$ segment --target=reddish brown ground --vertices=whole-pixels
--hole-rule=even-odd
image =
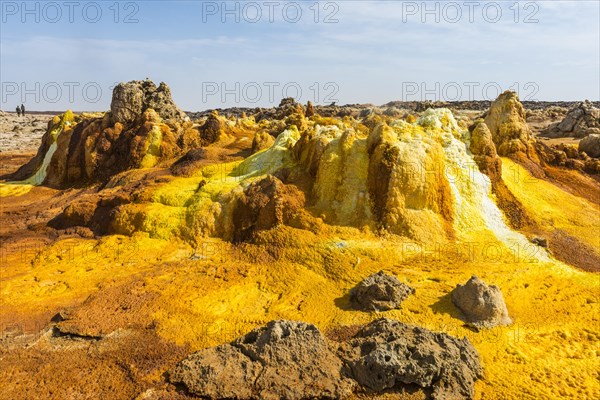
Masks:
[[[548,239],[548,247],[554,257],[568,264],[589,272],[600,272],[600,254],[593,248],[579,239],[562,230],[549,230],[537,225],[528,214],[524,206],[519,202],[502,181],[494,184],[494,189],[500,209],[504,212],[512,228],[520,230],[530,237],[542,237]],[[600,205],[600,181],[598,176],[589,175],[585,173],[560,167],[543,166],[544,179],[561,189],[574,195],[585,199],[596,205]],[[537,171],[531,171],[531,163],[517,161],[524,167],[533,174]]]

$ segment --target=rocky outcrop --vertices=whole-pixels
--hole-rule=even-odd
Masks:
[[[250,239],[255,232],[266,230],[282,225],[289,224],[303,212],[305,197],[302,191],[292,185],[287,185],[274,176],[270,175],[249,185],[236,203],[232,216],[234,227],[234,241],[244,241]]]
[[[125,83],[120,83],[114,88],[112,97],[111,108],[111,119],[113,123],[120,123],[124,125],[134,122],[138,118],[148,109],[153,109],[163,120],[167,121],[172,120],[180,123],[187,119],[189,119],[185,113],[176,106],[173,100],[170,88],[162,81],[158,87],[150,80],[132,81]]]
[[[341,374],[342,362],[329,348],[324,337],[315,326],[307,323],[280,320],[270,322],[264,327],[258,328],[231,343],[199,351],[189,356],[178,364],[170,376],[171,382],[181,383],[194,395],[216,399],[296,399],[321,398],[335,399],[346,397],[351,393],[352,382]]]
[[[578,148],[580,152],[585,152],[588,156],[596,158],[600,158],[600,134],[592,134],[582,139],[579,144]]]
[[[153,109],[148,109],[142,115],[138,116],[135,123],[126,126],[117,121],[113,126],[109,113],[101,118],[84,120],[75,127],[70,137],[64,137],[64,144],[59,143],[59,151],[64,150],[63,156],[53,158],[49,171],[49,184],[56,186],[75,184],[86,182],[103,181],[120,172],[134,168],[146,168],[155,166],[162,160],[172,158],[181,153],[180,140],[184,133],[184,129],[180,126],[167,125]]]
[[[449,227],[454,217],[450,184],[445,174],[434,173],[424,178],[426,171],[444,170],[446,163],[444,155],[444,147],[441,141],[426,140],[409,143],[405,138],[412,127],[405,123],[399,123],[393,127],[381,123],[369,135],[367,142],[367,151],[369,155],[367,184],[373,214],[380,227],[393,233],[403,235],[420,240],[438,240],[425,233],[434,223],[438,232],[451,234]],[[439,116],[441,120],[452,114],[447,110],[430,110],[425,113],[425,117],[416,124],[425,128],[426,135],[436,136],[439,132],[429,132],[428,117]],[[436,215],[436,219],[430,219],[426,222],[418,220],[426,213],[418,214],[416,210],[430,210]],[[444,119],[449,124],[443,128],[454,132],[456,122],[452,119]]]
[[[305,113],[305,115],[308,119],[309,118],[315,115],[315,110],[312,102],[308,100]]]
[[[255,119],[258,122],[268,120],[278,120],[283,122],[283,128],[291,128],[291,126],[295,126],[301,133],[307,129],[307,125],[304,108],[301,104],[297,103],[293,98],[283,98],[278,107],[264,110],[256,114]]]
[[[465,285],[457,285],[451,294],[451,299],[454,304],[464,315],[468,324],[478,329],[485,328],[508,325],[512,323],[501,292],[499,288],[493,285],[489,286],[476,276],[472,276]]]
[[[41,143],[35,156],[27,163],[18,169],[15,173],[8,176],[8,180],[22,181],[27,179],[32,180],[39,181],[38,184],[45,180],[51,159],[45,159],[52,147],[56,147],[53,153],[60,157],[64,157],[66,152],[65,143],[65,138],[69,138],[72,133],[73,128],[77,125],[80,119],[69,110],[63,114],[55,116],[47,122],[47,128],[41,139]],[[46,171],[39,170],[45,164]],[[54,154],[50,156],[54,159]]]
[[[219,118],[217,111],[213,111],[202,125],[196,128],[198,130],[200,139],[200,145],[203,146],[208,146],[208,145],[216,142],[225,135],[231,134],[231,130],[225,119]]]
[[[401,304],[409,295],[413,294],[415,290],[409,286],[401,282],[394,276],[388,275],[381,271],[368,277],[361,282],[354,288],[350,291],[350,301],[354,308],[365,311],[384,311],[399,308]]]
[[[423,328],[407,325],[395,320],[379,319],[363,327],[352,339],[340,346],[340,355],[348,367],[349,375],[362,386],[376,392],[397,388],[403,385],[414,384],[424,388],[432,388],[432,399],[471,399],[474,395],[474,382],[483,376],[483,370],[477,352],[468,339],[458,339],[443,333],[435,333]]]
[[[480,119],[476,121],[474,125],[470,129],[471,135],[470,146],[469,148],[473,155],[473,157],[478,166],[480,171],[488,176],[493,183],[501,179],[502,169],[502,162],[496,151],[495,145],[493,141],[491,132],[483,120]]]
[[[316,209],[328,223],[353,226],[366,226],[423,241],[444,240],[443,236],[453,236],[452,223],[455,215],[451,187],[447,174],[441,173],[456,157],[471,158],[461,148],[460,153],[446,158],[446,153],[454,141],[455,145],[464,133],[458,126],[450,111],[442,109],[429,110],[413,124],[399,119],[390,122],[374,121],[373,128],[365,123],[360,126],[343,129],[336,125],[326,125],[304,132],[294,146],[293,153],[296,161],[314,183],[311,191]]]
[[[484,374],[478,354],[467,338],[461,340],[443,333],[435,333],[422,328],[387,319],[379,319],[363,327],[352,337],[342,342],[329,342],[313,324],[281,320],[269,322],[266,326],[258,328],[228,344],[202,350],[192,354],[178,364],[170,374],[170,382],[182,384],[193,395],[215,399],[332,399],[349,398],[354,390],[391,393],[408,385],[416,385],[431,392],[434,399],[471,399],[474,395],[474,382]]]
[[[590,174],[596,174],[600,173],[600,150],[598,150],[598,140],[594,148],[595,137],[600,135],[590,135],[580,141],[579,146],[572,144],[563,144],[565,143],[554,144],[549,146],[540,141],[536,142],[536,149],[544,163],[555,166],[563,167],[586,172]],[[596,158],[590,157],[588,151],[593,154],[597,154]],[[583,148],[580,146],[583,141]]]
[[[272,146],[275,140],[273,136],[269,132],[265,130],[261,130],[255,134],[252,144],[252,154],[253,154],[259,151],[264,150]]]
[[[105,181],[116,174],[129,169],[154,167],[162,161],[171,159],[194,147],[198,147],[210,141],[202,136],[207,129],[198,131],[194,129],[183,112],[176,107],[172,99],[170,90],[166,84],[162,83],[157,87],[150,81],[134,81],[120,84],[114,89],[110,112],[103,114],[84,114],[76,118],[69,112],[52,120],[44,137],[37,156],[17,173],[15,179],[21,179],[36,171],[48,155],[46,175],[43,176],[44,184],[55,187],[63,187]],[[54,153],[48,154],[53,142],[56,146]]]
[[[565,116],[569,109],[564,107],[556,106],[548,106],[544,108],[540,108],[532,109],[525,105],[526,102],[523,103],[526,109],[527,122],[538,123],[547,123],[550,121],[562,120]]]
[[[491,133],[493,141],[500,156],[514,156],[518,153],[526,154],[530,159],[535,153],[533,147],[533,140],[531,131],[526,122],[526,117],[525,110],[516,93],[511,91],[506,91],[495,100],[486,114],[484,121]]]
[[[594,107],[591,102],[586,100],[571,108],[561,122],[553,124],[541,133],[544,136],[553,138],[564,137],[570,137],[581,138],[593,134],[600,134],[600,109]]]
[[[264,119],[270,119],[268,120],[276,119],[281,120],[294,114],[300,114],[304,115],[304,110],[301,104],[297,103],[292,97],[282,99],[277,107],[263,110],[256,115],[256,121],[258,122]]]

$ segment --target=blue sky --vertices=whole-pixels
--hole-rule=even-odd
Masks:
[[[0,38],[2,91],[0,102],[1,109],[12,109],[23,100],[30,110],[106,110],[110,104],[110,91],[115,82],[148,78],[170,84],[176,102],[186,110],[239,106],[267,106],[278,103],[281,97],[289,95],[319,103],[385,103],[392,100],[421,100],[488,99],[509,88],[518,90],[522,99],[553,100],[600,100],[600,1],[482,1],[468,7],[465,2],[337,1],[210,2],[194,1],[111,1],[40,2],[3,1]]]

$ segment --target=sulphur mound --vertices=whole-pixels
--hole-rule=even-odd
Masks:
[[[491,196],[491,182],[489,177],[481,173],[467,146],[471,134],[458,126],[449,110],[427,110],[414,124],[396,119],[389,124],[381,123],[370,131],[357,123],[341,123],[334,125],[320,125],[317,119],[301,134],[295,125],[279,134],[271,147],[238,162],[222,165],[217,168],[186,160],[176,163],[178,170],[185,166],[185,177],[168,179],[167,183],[146,189],[131,203],[117,206],[111,213],[110,232],[130,235],[138,231],[148,232],[153,237],[167,238],[176,236],[198,241],[207,236],[217,236],[234,241],[251,240],[255,232],[283,225],[312,230],[318,229],[323,223],[391,232],[421,242],[446,242],[458,239],[464,240],[480,231],[492,231],[503,241],[527,242],[525,238],[509,229],[500,210]],[[110,180],[106,188],[119,196],[129,186],[127,174]],[[204,153],[198,152],[200,162]]]
[[[122,83],[116,86],[113,92],[110,112],[102,114],[84,114],[76,118],[69,112],[50,123],[36,157],[16,172],[12,178],[16,180],[24,180],[43,165],[43,173],[36,182],[59,188],[103,182],[121,172],[131,169],[150,168],[184,154],[189,150],[211,143],[233,131],[227,122],[215,115],[210,116],[205,120],[194,123],[173,102],[169,87],[163,82],[157,87],[151,80]]]
[[[506,91],[495,100],[486,114],[484,121],[490,130],[500,156],[508,156],[517,153],[524,153],[530,156],[533,152],[532,145],[532,133],[526,122],[525,110],[515,92]]]
[[[198,358],[216,374],[198,378],[191,363],[183,379],[198,390],[225,390],[226,380],[205,380],[221,373],[239,376],[239,362],[222,360],[247,360],[235,348],[221,354],[213,350],[275,320],[293,320],[320,327],[327,344],[336,341],[349,352],[330,351],[356,369],[346,377],[373,388],[408,381],[446,399],[453,393],[484,398],[597,398],[600,392],[597,380],[597,275],[599,262],[597,181],[582,171],[548,163],[524,124],[518,96],[503,94],[483,120],[473,121],[444,109],[360,113],[360,108],[303,106],[286,99],[275,109],[207,112],[187,122],[156,104],[167,91],[157,95],[132,95],[141,106],[118,122],[108,113],[59,116],[52,121],[39,156],[23,179],[37,171],[45,172],[29,186],[20,181],[2,187],[2,194],[22,194],[3,198],[3,243],[2,320],[46,327],[43,339],[21,335],[8,338],[9,347],[0,359],[2,392],[9,398],[64,398],[64,392],[115,398],[171,398],[175,389],[163,376],[188,354],[200,351],[207,358]],[[513,323],[477,331],[465,326],[461,312],[452,302],[451,291],[474,275],[499,287]],[[402,323],[372,322],[378,315],[353,309],[349,293],[356,283],[383,269],[416,290],[397,307],[380,315]],[[418,353],[436,362],[412,364],[413,341],[427,344]],[[69,190],[39,188],[23,194],[39,183]],[[86,370],[88,382],[71,379]],[[485,364],[486,380],[476,380]],[[387,338],[399,352],[389,351]],[[419,376],[397,373],[409,369]],[[118,95],[117,104],[131,101]]]

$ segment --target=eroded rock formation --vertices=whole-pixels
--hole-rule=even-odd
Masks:
[[[283,98],[278,107],[260,111],[255,117],[256,121],[258,122],[266,120],[278,120],[283,122],[283,127],[290,128],[293,124],[301,132],[307,129],[307,125],[305,115],[304,107],[292,98]]]
[[[525,155],[529,158],[535,158],[535,151],[533,145],[532,133],[526,122],[526,117],[525,110],[516,93],[511,91],[506,91],[499,96],[492,104],[485,116],[484,121],[490,131],[498,153],[501,156],[517,156],[521,154]]]
[[[501,179],[502,169],[502,163],[500,157],[498,156],[491,132],[483,120],[479,119],[471,128],[471,133],[470,150],[473,154],[473,157],[478,166],[480,171],[488,176],[493,183]]]
[[[468,339],[458,339],[443,333],[435,333],[423,328],[407,325],[397,321],[383,318],[364,326],[350,341],[341,345],[341,355],[349,369],[350,376],[363,386],[377,392],[394,388],[408,384],[415,384],[423,388],[432,388],[432,399],[473,399],[475,381],[483,376],[483,369],[477,352]]]
[[[258,328],[228,344],[202,350],[181,361],[170,375],[171,382],[181,383],[194,395],[216,399],[299,399],[322,398],[335,399],[348,398],[358,386],[372,392],[394,391],[410,384],[432,390],[433,399],[471,399],[474,395],[474,382],[484,374],[477,352],[466,338],[461,340],[443,333],[437,333],[389,319],[379,319],[361,328],[356,335],[342,343],[328,342],[314,325],[289,321],[271,321],[264,327]]]
[[[237,200],[232,217],[234,225],[234,241],[241,241],[248,240],[256,232],[273,228],[280,225],[289,224],[303,212],[305,200],[304,194],[299,189],[292,185],[287,185],[274,176],[270,175],[248,186],[241,197]]]
[[[308,100],[305,113],[305,115],[308,119],[309,118],[315,115],[315,110],[312,102]]]
[[[366,278],[350,291],[350,303],[357,309],[367,311],[384,311],[399,308],[402,302],[409,296],[414,293],[414,289],[398,280],[395,276],[388,275],[381,271]]]
[[[162,81],[158,87],[151,80],[133,81],[125,83],[119,83],[114,89],[110,108],[111,112],[111,122],[126,125],[133,122],[143,114],[147,109],[153,109],[161,119],[167,122],[171,120],[181,123],[188,119],[187,115],[177,107],[173,100],[170,88]]]
[[[188,117],[174,104],[169,87],[162,82],[158,87],[152,82],[147,80],[119,84],[114,90],[111,105],[111,111],[105,114],[85,114],[76,118],[69,112],[52,120],[44,137],[37,156],[14,175],[14,179],[23,179],[37,170],[44,162],[43,157],[48,156],[47,167],[42,180],[49,186],[60,187],[103,181],[118,173],[129,169],[154,167],[163,160],[169,160],[181,154],[189,148],[198,147],[213,139],[202,134],[209,129],[199,130],[193,129]],[[56,144],[55,149],[49,153],[52,143]]]
[[[465,285],[457,285],[451,294],[451,298],[456,307],[462,311],[466,318],[467,323],[478,329],[483,328],[491,328],[497,326],[510,325],[512,321],[509,316],[501,291],[497,286],[492,285],[488,286],[482,280],[473,275]]]
[[[299,322],[281,321],[270,321],[265,327],[258,328],[231,343],[199,351],[189,356],[179,363],[171,375],[171,381],[183,383],[191,394],[216,399],[296,399],[323,398],[334,399],[347,397],[351,392],[353,382],[341,375],[342,361],[330,350],[324,337],[314,325]]]
[[[578,148],[580,152],[584,152],[591,157],[600,158],[600,134],[591,134],[580,141]]]
[[[313,193],[317,209],[322,210],[327,221],[345,225],[358,225],[369,224],[374,220],[378,227],[399,234],[414,238],[436,240],[427,234],[425,227],[435,225],[438,232],[452,236],[450,225],[453,219],[453,203],[448,178],[443,172],[449,162],[446,151],[462,133],[448,110],[430,110],[412,125],[400,119],[393,123],[377,122],[372,130],[364,126],[342,129],[334,125],[318,126],[315,130],[304,132],[292,150],[300,166],[314,179]]]
[[[547,164],[586,172],[590,174],[600,174],[600,151],[598,142],[595,138],[600,136],[594,134],[586,137],[580,141],[579,145],[559,143],[560,144],[547,145],[540,141],[536,142],[536,149],[542,161]]]
[[[562,121],[551,125],[547,129],[542,132],[543,136],[554,138],[563,137],[570,137],[581,138],[593,134],[600,134],[600,109],[594,107],[592,103],[587,100],[578,104],[574,107],[570,109]]]
[[[269,132],[265,130],[261,130],[255,134],[252,144],[252,154],[253,154],[259,151],[264,150],[272,146],[275,140],[273,136]]]

